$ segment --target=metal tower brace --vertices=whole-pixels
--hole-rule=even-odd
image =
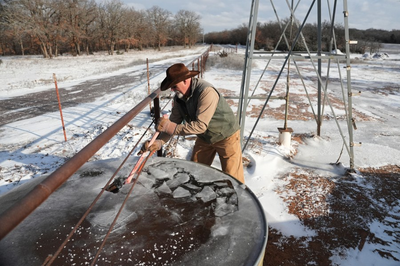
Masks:
[[[270,98],[274,88],[289,58],[293,57],[292,52],[304,25],[308,17],[309,13],[307,15],[300,28],[291,48],[285,58],[285,61],[273,87],[270,92],[257,120],[244,146],[243,144],[246,115],[249,97],[249,87],[251,76],[252,61],[254,52],[254,44],[256,32],[259,0],[252,0],[250,14],[245,56],[245,60],[238,105],[238,116],[241,128],[241,132],[242,150],[244,151],[259,120]],[[348,111],[347,123],[349,138],[349,146],[346,145],[350,159],[350,170],[354,171],[354,155],[353,128],[352,105],[351,78],[350,53],[350,44],[352,43],[349,38],[348,11],[347,0],[343,0],[343,7],[345,31],[346,49],[346,63],[347,79],[348,101],[347,107]],[[315,2],[317,1],[318,18],[318,49],[317,53],[318,61],[318,109],[317,130],[319,136],[320,134],[320,127],[322,123],[321,106],[321,60],[321,0],[313,0],[309,12],[310,12]],[[291,12],[293,15],[294,11],[292,8]],[[301,0],[297,0],[299,4]],[[308,59],[307,57],[303,57],[304,59]]]

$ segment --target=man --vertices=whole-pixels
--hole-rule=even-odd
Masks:
[[[240,130],[238,122],[232,110],[221,94],[209,83],[201,79],[193,77],[200,73],[197,71],[189,71],[183,63],[175,64],[168,68],[166,72],[167,76],[162,82],[160,90],[164,91],[170,88],[175,94],[172,110],[169,119],[162,117],[156,126],[156,130],[161,133],[155,142],[149,147],[149,141],[144,143],[142,150],[158,150],[169,140],[172,135],[198,135],[193,150],[191,161],[211,165],[215,157],[216,153],[218,153],[223,171],[244,183],[244,178],[240,140]]]

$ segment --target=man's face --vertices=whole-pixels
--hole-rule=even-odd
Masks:
[[[176,94],[179,99],[180,97],[180,99],[184,97],[188,90],[188,84],[190,84],[190,79],[182,81],[171,87],[171,90]]]

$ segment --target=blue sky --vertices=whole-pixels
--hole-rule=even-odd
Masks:
[[[180,0],[121,0],[125,5],[132,6],[137,10],[148,9],[154,6],[158,6],[171,12],[174,14],[180,10],[187,10],[197,12],[201,17],[201,24],[207,34],[208,32],[234,29],[243,24],[248,25],[251,5],[251,0],[188,0],[184,1]],[[347,4],[349,13],[349,25],[351,28],[366,29],[371,28],[389,30],[395,29],[400,30],[400,0],[369,0],[361,1],[347,0]],[[260,0],[258,18],[259,22],[277,21],[270,0]],[[274,0],[273,3],[278,13],[280,19],[290,16],[287,5],[287,2],[291,3],[293,1]],[[302,22],[313,0],[301,0],[295,15]],[[344,25],[343,12],[344,1],[337,0],[337,5],[336,22]],[[333,10],[333,0],[321,0],[323,12],[322,20],[329,20],[328,3]],[[313,16],[308,21],[310,24],[316,22],[316,1],[312,12]],[[294,2],[295,6],[299,0],[295,0]]]

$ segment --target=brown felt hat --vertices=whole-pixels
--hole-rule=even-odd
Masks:
[[[171,66],[167,69],[166,74],[167,74],[166,78],[162,81],[161,86],[161,91],[164,91],[170,88],[180,82],[187,79],[197,75],[201,72],[197,71],[189,71],[187,67],[183,64],[182,63],[178,63]]]

